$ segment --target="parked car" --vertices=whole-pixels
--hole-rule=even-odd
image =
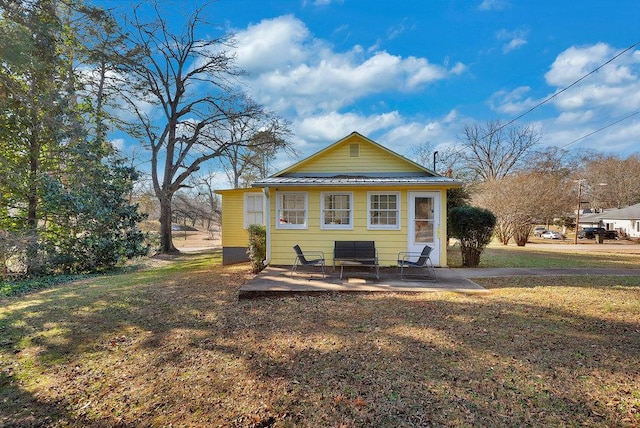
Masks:
[[[587,227],[578,231],[578,238],[581,239],[585,238],[588,239],[594,239],[598,234],[602,233],[605,239],[617,239],[618,237],[617,231],[613,230],[607,230],[601,227]]]
[[[555,231],[547,231],[541,234],[541,236],[542,238],[547,239],[561,239],[563,238],[561,234]]]
[[[542,227],[538,226],[540,227],[535,227],[533,232],[534,234],[534,236],[539,237],[544,233],[548,231],[547,230],[545,227]]]

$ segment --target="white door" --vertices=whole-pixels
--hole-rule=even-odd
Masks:
[[[429,245],[433,250],[430,256],[433,263],[436,267],[440,265],[440,237],[441,223],[440,225],[441,195],[439,192],[409,192],[408,211],[408,251],[413,252],[421,252],[425,245]]]

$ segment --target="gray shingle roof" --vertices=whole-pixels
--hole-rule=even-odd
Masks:
[[[635,205],[629,206],[624,208],[618,209],[609,210],[599,214],[599,218],[603,219],[622,220],[630,220],[634,219],[636,220],[640,220],[640,203]]]

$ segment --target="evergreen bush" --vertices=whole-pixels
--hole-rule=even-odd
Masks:
[[[252,265],[252,269],[254,273],[258,273],[265,268],[264,261],[266,258],[266,227],[262,225],[254,224],[248,226],[249,238],[249,246],[248,253],[250,261]]]
[[[462,206],[454,208],[450,211],[449,215],[451,231],[451,235],[460,240],[463,267],[477,267],[480,262],[480,255],[491,240],[494,228],[496,224],[496,217],[491,211],[482,208],[469,206]]]

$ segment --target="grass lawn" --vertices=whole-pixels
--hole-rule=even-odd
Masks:
[[[237,289],[250,275],[248,266],[220,267],[220,256],[208,254],[157,260],[153,267],[107,276],[88,278],[20,296],[0,299],[0,426],[103,427],[119,426],[274,427],[577,426],[640,426],[640,277],[569,277],[505,278],[481,280],[493,292],[481,295],[442,293],[406,294],[346,294],[238,301]],[[640,256],[631,255],[604,262],[603,268],[616,263],[639,266]],[[542,263],[557,256],[543,252],[537,256],[531,252],[528,263]],[[483,259],[488,265],[506,263],[508,256],[500,263],[490,251]],[[526,253],[517,253],[511,258],[521,260]]]

